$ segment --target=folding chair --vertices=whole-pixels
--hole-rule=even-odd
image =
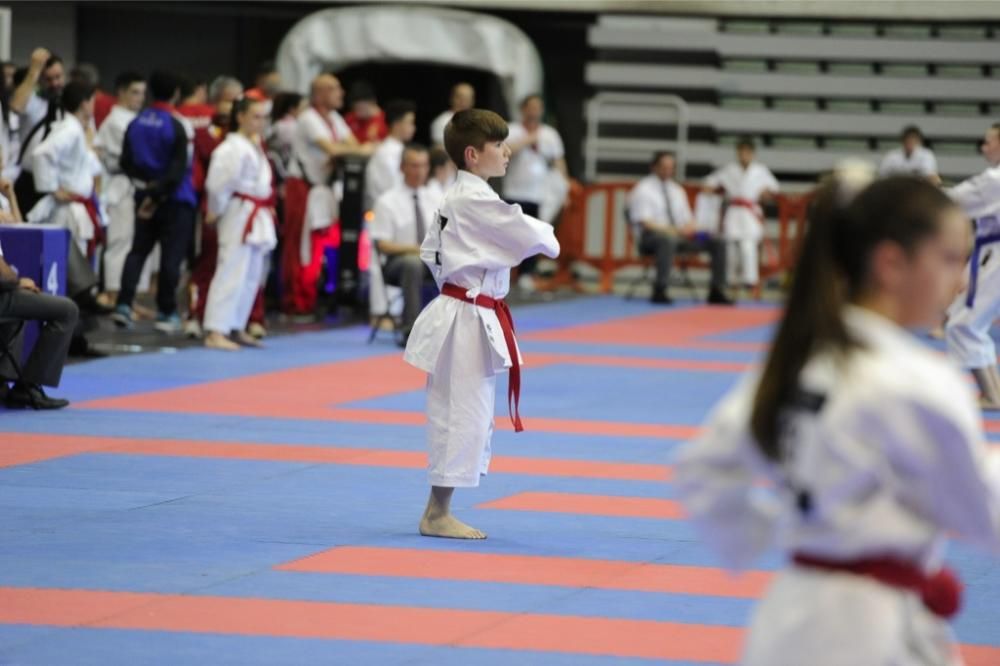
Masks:
[[[382,272],[380,282],[386,308],[384,312],[376,314],[371,326],[368,342],[369,345],[375,340],[384,322],[391,323],[391,331],[396,341],[401,341],[402,329],[402,322],[396,317],[392,315],[393,306],[402,300],[402,293],[390,299],[388,285]],[[372,245],[373,257],[373,267],[377,261],[378,270],[382,270],[382,254],[378,249],[377,245],[374,241]],[[369,283],[370,289],[373,282],[370,278]]]

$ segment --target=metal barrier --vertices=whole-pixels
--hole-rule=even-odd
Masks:
[[[624,215],[626,195],[633,186],[633,182],[599,183],[585,186],[573,181],[569,198],[557,230],[562,249],[555,284],[572,284],[571,266],[580,261],[596,268],[600,275],[600,290],[606,294],[612,291],[615,273],[622,268],[643,265],[647,260],[640,256]],[[775,203],[777,210],[777,233],[771,233],[773,226],[768,223],[760,257],[760,276],[761,282],[784,273],[793,267],[805,229],[807,207],[812,193],[790,195],[778,193]],[[700,256],[679,258],[687,267],[708,268],[708,261]],[[701,184],[683,183],[693,211]],[[755,290],[755,296],[760,296],[760,282]]]

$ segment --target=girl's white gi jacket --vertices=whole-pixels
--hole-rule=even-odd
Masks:
[[[689,515],[731,568],[746,568],[761,553],[775,547],[836,561],[895,556],[931,573],[940,567],[947,533],[1000,552],[1000,458],[985,444],[980,412],[967,382],[945,357],[929,349],[892,322],[868,310],[848,306],[844,316],[850,332],[864,345],[840,363],[827,354],[814,357],[801,373],[801,389],[824,399],[821,409],[789,411],[785,427],[786,462],[779,466],[766,462],[756,446],[749,425],[758,377],[750,376],[716,408],[705,434],[680,450],[675,477]],[[743,664],[775,666],[811,664],[951,664],[949,657],[917,658],[914,654],[949,653],[947,624],[930,614],[915,596],[862,576],[791,567],[779,573],[754,615]],[[816,654],[819,644],[838,646],[834,654]],[[774,492],[758,485],[760,478],[770,478]],[[808,491],[810,509],[801,506],[802,491]]]
[[[244,235],[248,219],[255,207],[251,201],[235,197],[237,193],[261,199],[268,199],[272,193],[272,171],[263,149],[236,131],[229,133],[225,139],[213,152],[206,180],[206,188],[208,195],[207,206],[210,213],[221,216],[217,226],[221,242],[230,245],[248,244],[261,247],[267,251],[272,250],[277,244],[274,220],[270,207],[260,208],[254,218],[249,234]]]
[[[504,298],[509,291],[510,270],[526,258],[540,253],[552,258],[558,257],[560,247],[551,226],[522,212],[520,206],[506,204],[482,177],[461,170],[444,198],[437,219],[428,225],[428,232],[421,246],[421,258],[430,269],[439,289],[447,282],[468,289],[467,295],[472,298],[482,294],[498,300]],[[446,345],[450,332],[481,326],[487,340],[494,374],[513,365],[495,311],[440,294],[420,314],[409,336],[404,358],[412,365],[433,375],[443,349],[454,354],[483,354],[481,336],[457,334],[451,345]]]

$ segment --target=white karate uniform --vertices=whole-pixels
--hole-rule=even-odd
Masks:
[[[778,182],[768,168],[759,162],[753,162],[744,170],[739,163],[733,162],[715,171],[706,178],[705,183],[712,188],[722,188],[729,200],[743,200],[754,203],[752,209],[730,203],[723,218],[722,235],[730,244],[728,267],[730,272],[729,281],[734,284],[756,285],[759,280],[758,246],[764,235],[763,212],[758,203],[761,194],[766,191],[777,192],[779,188]]]
[[[103,209],[107,212],[106,244],[103,255],[104,269],[104,288],[110,291],[119,291],[125,260],[131,248],[135,229],[135,206],[134,197],[135,189],[129,177],[123,173],[119,164],[127,126],[136,117],[137,113],[119,105],[115,105],[101,126],[94,140],[94,147],[100,158],[104,168],[100,198]],[[151,258],[147,258],[139,288],[145,290],[150,270]]]
[[[343,195],[342,182],[330,183],[333,173],[332,159],[316,142],[323,139],[338,143],[345,141],[353,134],[338,111],[329,111],[326,121],[315,108],[310,106],[298,115],[297,128],[293,142],[293,160],[289,170],[291,175],[305,178],[311,185],[306,204],[304,228],[300,245],[300,258],[303,265],[309,265],[311,258],[311,231],[330,227],[339,217],[339,208]]]
[[[277,244],[273,213],[269,207],[260,208],[254,218],[250,232],[244,238],[247,222],[255,206],[253,202],[234,196],[239,193],[260,199],[268,199],[272,193],[272,172],[266,156],[260,146],[237,132],[233,132],[213,151],[206,180],[207,205],[210,215],[220,215],[217,224],[219,249],[216,268],[207,297],[204,322],[205,329],[225,334],[245,330],[258,291],[265,278],[265,265],[268,254]]]
[[[455,112],[449,109],[439,114],[432,122],[430,126],[430,137],[432,145],[444,145],[444,135],[446,127],[454,115]]]
[[[979,410],[964,377],[952,365],[887,318],[850,305],[843,312],[849,331],[864,345],[842,360],[824,354],[810,360],[800,376],[802,390],[825,398],[819,410],[790,409],[784,437],[792,455],[781,465],[766,460],[755,444],[749,427],[758,377],[750,376],[717,406],[703,435],[680,451],[676,469],[677,487],[693,522],[730,568],[743,569],[776,544],[788,551],[836,561],[893,556],[932,573],[941,567],[946,534],[954,534],[1000,553],[1000,458],[985,443]],[[861,575],[792,565],[778,573],[753,615],[742,663],[746,666],[942,665],[960,663],[947,623],[927,610],[917,595]],[[806,514],[798,504],[802,493],[807,491],[812,508]]]
[[[88,145],[84,127],[75,115],[67,114],[62,119],[53,124],[49,136],[34,149],[32,156],[34,184],[38,191],[51,193],[41,198],[26,216],[27,222],[55,224],[70,230],[74,239],[81,246],[81,251],[86,252],[88,242],[94,238],[95,229],[84,204],[78,202],[58,203],[52,193],[61,188],[86,199],[92,195],[95,177],[101,174],[101,164],[95,153]]]
[[[23,112],[18,114],[19,118],[20,143],[23,145],[32,129],[40,122],[44,119],[48,111],[50,102],[41,96],[36,92],[33,91],[26,104]]]
[[[917,146],[908,157],[900,147],[888,152],[881,163],[878,172],[881,177],[892,175],[904,175],[931,176],[937,174],[937,165],[934,153],[929,149],[923,146]]]
[[[992,243],[983,246],[980,252],[977,285],[972,308],[966,305],[966,294],[961,294],[949,309],[946,327],[946,340],[949,353],[967,369],[979,369],[997,364],[997,352],[989,331],[993,322],[1000,314],[1000,243]],[[946,190],[949,195],[976,223],[976,238],[1000,234],[1000,164]]]
[[[429,374],[427,404],[429,461],[429,480],[432,486],[475,487],[488,469],[491,452],[490,442],[493,429],[496,374],[513,365],[496,312],[441,294],[422,311],[410,333],[404,357],[407,362]],[[467,289],[470,299],[481,294],[500,300],[509,292],[510,270],[528,257],[540,253],[555,259],[560,249],[551,226],[522,213],[520,206],[504,203],[481,177],[460,170],[456,181],[444,197],[437,221],[430,225],[421,248],[421,259],[429,266],[440,289],[447,282]]]
[[[403,181],[401,169],[401,163],[404,150],[404,143],[389,135],[375,151],[366,166],[365,179],[365,208],[371,210],[380,196]]]

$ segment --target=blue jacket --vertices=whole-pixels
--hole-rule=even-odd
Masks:
[[[190,142],[184,127],[165,105],[156,104],[143,110],[127,127],[120,162],[123,172],[134,180],[143,182],[146,186],[137,188],[137,197],[152,196],[158,203],[168,199],[195,207],[197,200],[192,181],[192,167]]]

